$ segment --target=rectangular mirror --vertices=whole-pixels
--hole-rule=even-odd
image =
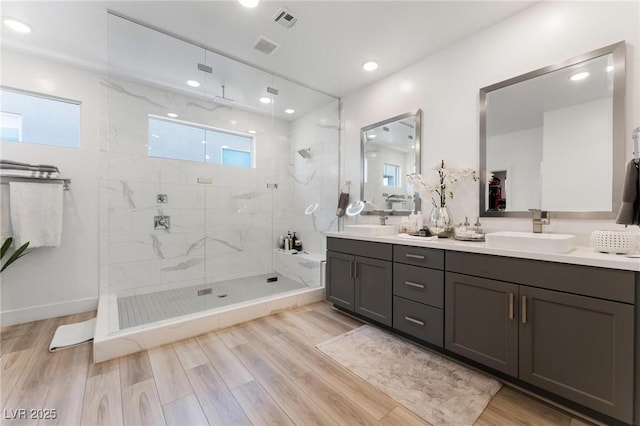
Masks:
[[[480,89],[480,216],[530,216],[528,209],[539,209],[552,212],[556,218],[614,218],[620,203],[621,185],[624,171],[625,81],[625,43],[621,42],[588,53],[556,65],[544,68]]]
[[[365,209],[359,214],[378,214],[382,212],[386,215],[408,215],[415,210],[420,210],[419,197],[407,183],[405,178],[408,173],[420,173],[421,112],[421,111],[417,110],[361,128],[361,200],[365,200]]]

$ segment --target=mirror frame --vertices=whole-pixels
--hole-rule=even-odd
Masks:
[[[479,184],[479,217],[531,217],[530,211],[486,211],[485,196],[487,189],[487,172],[486,168],[487,160],[486,156],[487,140],[486,132],[487,96],[489,92],[546,74],[569,66],[605,55],[612,54],[614,67],[612,104],[613,108],[612,117],[612,169],[613,173],[612,186],[612,212],[587,212],[555,211],[549,212],[556,218],[589,219],[608,219],[615,218],[621,202],[621,190],[624,177],[626,108],[625,101],[626,80],[625,61],[625,41],[603,47],[556,64],[538,69],[518,76],[480,89],[479,96],[479,132],[480,164],[479,171],[480,175]]]
[[[421,108],[413,112],[408,112],[361,128],[360,133],[361,142],[360,147],[360,200],[365,200],[364,195],[365,169],[364,165],[365,153],[365,149],[364,145],[366,141],[365,134],[366,132],[375,128],[411,117],[415,117],[415,133],[414,137],[415,147],[414,149],[416,173],[421,173],[421,158],[422,130],[421,128],[422,114]],[[413,212],[401,212],[383,209],[385,215],[404,216],[408,216]],[[414,211],[421,211],[421,201],[417,192],[414,192]],[[370,215],[379,214],[380,210],[374,211],[362,211],[360,215]]]

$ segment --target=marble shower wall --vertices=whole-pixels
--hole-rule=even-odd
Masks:
[[[289,159],[286,169],[287,179],[283,179],[282,191],[278,190],[274,224],[274,232],[277,236],[289,230],[296,231],[296,235],[302,240],[304,250],[325,257],[326,247],[325,231],[337,231],[338,223],[336,212],[339,190],[339,101],[335,100],[291,123]],[[296,151],[310,147],[311,158],[305,159]],[[318,207],[313,214],[305,215],[305,209],[317,203]]]
[[[110,290],[158,290],[162,288],[196,284],[271,272],[274,238],[272,234],[273,207],[273,191],[266,184],[287,179],[287,159],[289,155],[289,124],[270,117],[236,110],[200,99],[114,78],[102,80],[108,103],[108,170],[101,184],[103,192],[102,262],[107,271]],[[164,116],[170,111],[177,113],[180,119],[217,128],[241,131],[256,130],[255,142],[256,168],[252,169],[148,157],[147,124],[149,114]],[[154,230],[154,215],[170,215],[171,230]],[[168,204],[158,204],[156,194],[168,194]],[[198,184],[197,178],[211,178],[212,184]],[[229,122],[237,120],[235,127]]]

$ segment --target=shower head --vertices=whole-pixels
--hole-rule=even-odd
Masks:
[[[310,147],[308,148],[301,149],[297,151],[303,158],[308,159],[312,157],[311,153],[311,149]]]
[[[225,97],[225,85],[221,85],[222,91],[222,96],[215,96],[214,101],[215,102],[222,105],[227,106],[231,106],[236,102],[232,99]]]

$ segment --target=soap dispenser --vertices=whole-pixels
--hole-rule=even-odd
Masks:
[[[479,220],[479,217],[477,217],[477,220],[474,226],[474,229],[475,233],[480,234],[484,234],[482,226]]]

